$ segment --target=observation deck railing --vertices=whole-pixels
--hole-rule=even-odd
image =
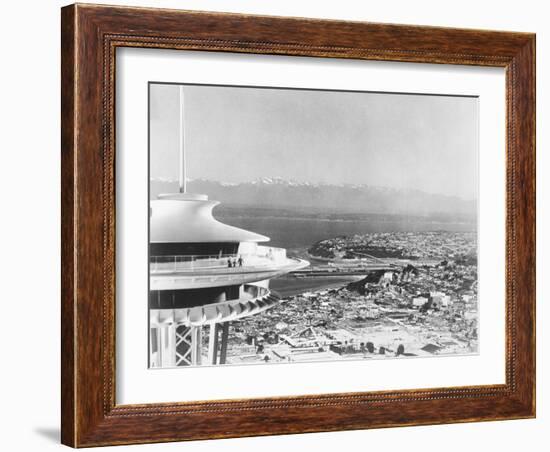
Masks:
[[[177,272],[191,272],[200,270],[217,269],[226,269],[229,271],[237,271],[244,268],[269,267],[275,265],[282,265],[287,261],[286,249],[280,248],[262,246],[258,246],[254,253],[247,252],[231,254],[203,255],[176,255],[154,256],[150,256],[150,269],[152,273]]]

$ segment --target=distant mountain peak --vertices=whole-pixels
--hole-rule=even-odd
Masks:
[[[215,184],[226,187],[247,186],[251,185],[254,186],[268,185],[295,187],[318,187],[339,188],[363,190],[365,189],[374,191],[387,192],[402,192],[406,190],[366,184],[354,184],[342,183],[338,184],[322,182],[314,183],[310,182],[298,181],[294,179],[287,179],[280,176],[263,176],[252,180],[239,182],[220,181],[204,178],[187,178],[187,183],[198,183]],[[177,184],[179,180],[169,177],[151,177],[151,183],[172,183]]]
[[[255,185],[258,184],[273,185],[277,185],[298,186],[309,185],[309,183],[299,182],[295,180],[291,179],[286,179],[280,176],[264,176],[254,180],[250,182],[243,182],[246,183],[250,183]]]
[[[337,185],[322,183],[315,184],[290,180],[278,176],[262,177],[246,182],[222,182],[203,179],[188,179],[187,184],[188,191],[207,194],[210,199],[219,201],[225,205],[241,205],[284,208],[298,211],[343,212],[349,213],[394,214],[417,216],[428,216],[441,215],[467,221],[475,221],[477,206],[475,200],[464,200],[457,197],[428,193],[413,189],[402,189],[356,184],[341,184]],[[168,178],[153,178],[151,182],[150,194],[153,200],[160,193],[177,191],[178,182]]]

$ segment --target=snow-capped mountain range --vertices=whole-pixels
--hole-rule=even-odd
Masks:
[[[432,194],[416,190],[405,190],[365,185],[309,183],[289,180],[279,177],[262,177],[251,181],[238,183],[223,182],[201,179],[187,180],[187,192],[207,194],[210,199],[219,201],[226,205],[247,205],[256,207],[281,208],[293,210],[332,213],[330,212],[392,214],[423,216],[442,215],[454,217],[465,217],[470,220],[475,219],[476,211],[476,202],[445,195]],[[164,178],[151,179],[150,193],[153,200],[158,194],[178,191],[178,181]]]

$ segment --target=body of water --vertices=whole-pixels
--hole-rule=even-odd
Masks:
[[[232,213],[231,208],[225,208],[214,216],[222,222],[270,237],[269,245],[285,248],[289,255],[308,259],[305,255],[305,251],[312,245],[318,241],[339,236],[380,232],[420,232],[435,231],[468,232],[475,230],[475,224],[468,222],[460,222],[438,221],[433,219],[420,217],[408,217],[401,215],[345,215],[330,214],[324,215],[291,215],[287,212],[283,212],[267,209],[251,209],[249,213],[243,207]],[[284,276],[270,281],[270,287],[284,297],[292,296],[305,292],[345,286],[349,282],[359,279],[355,277],[302,277]]]
[[[284,276],[270,280],[270,288],[279,294],[282,298],[293,296],[310,291],[317,291],[325,289],[336,288],[344,286],[351,282],[356,281],[361,278],[360,276],[340,277],[335,276],[323,277],[305,277]]]
[[[241,215],[237,216],[225,215],[215,215],[222,222],[270,237],[270,245],[287,249],[300,248],[308,248],[313,244],[321,240],[346,235],[363,234],[375,232],[424,232],[433,231],[470,232],[475,230],[475,223],[442,222],[428,219],[420,219],[416,217],[408,219],[401,216],[385,216],[381,219],[379,215],[374,215],[370,218],[359,219],[317,218],[298,218],[270,216],[247,216]]]

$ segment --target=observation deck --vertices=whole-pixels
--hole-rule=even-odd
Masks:
[[[253,253],[206,255],[152,256],[150,260],[150,290],[159,290],[191,289],[232,285],[239,285],[268,279],[307,267],[310,263],[305,260],[287,257],[285,249],[258,245]]]

